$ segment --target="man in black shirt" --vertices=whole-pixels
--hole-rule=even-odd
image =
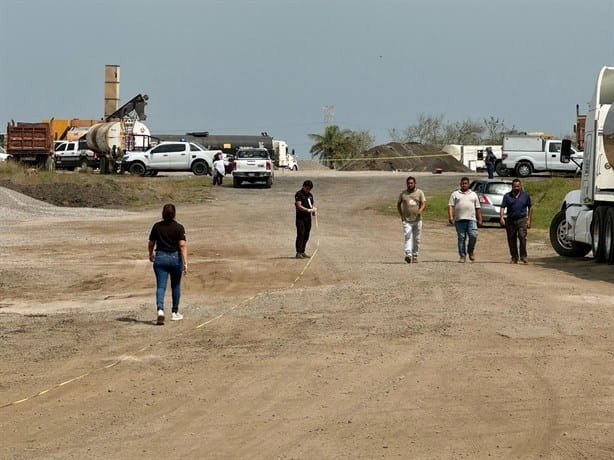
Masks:
[[[314,205],[314,199],[311,190],[313,188],[313,184],[311,180],[307,180],[303,183],[303,187],[295,193],[296,222],[297,234],[295,243],[296,251],[296,259],[309,258],[305,251],[309,237],[312,223],[312,215],[315,215],[317,210]]]

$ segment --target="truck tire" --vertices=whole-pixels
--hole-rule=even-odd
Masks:
[[[605,229],[603,237],[604,239],[604,253],[605,261],[610,265],[614,264],[614,208],[608,207],[606,212],[605,223]]]
[[[592,246],[593,256],[598,263],[602,263],[606,260],[605,247],[605,240],[604,236],[606,224],[607,212],[607,208],[599,205],[593,213],[593,218],[591,226]]]
[[[532,164],[526,161],[520,161],[516,166],[515,171],[517,176],[520,177],[529,177],[532,173]]]
[[[202,160],[197,160],[199,161],[196,161],[192,164],[191,169],[194,174],[198,176],[207,175],[209,174],[209,167],[206,161]]]
[[[500,160],[496,162],[495,167],[495,171],[499,177],[508,177],[510,174],[510,170],[504,167],[502,161],[500,161]]]
[[[271,187],[273,183],[273,181],[272,177],[268,177],[266,180],[266,188],[271,188]]]
[[[565,211],[561,209],[554,217],[551,222],[549,230],[550,241],[553,248],[557,254],[566,257],[584,257],[591,249],[591,245],[576,242],[570,240],[565,237],[566,232],[565,231],[567,225]]]
[[[129,173],[134,175],[143,176],[146,174],[146,169],[144,164],[140,162],[135,162],[131,164],[130,165],[128,169]]]
[[[239,188],[241,185],[241,180],[235,177],[233,177],[233,187],[235,188]]]
[[[87,170],[88,166],[88,164],[87,159],[81,159],[80,162],[80,168],[83,170]]]

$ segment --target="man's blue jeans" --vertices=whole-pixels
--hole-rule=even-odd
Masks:
[[[157,286],[156,291],[156,306],[157,310],[164,310],[164,298],[169,276],[171,280],[172,300],[172,312],[178,312],[179,308],[180,294],[180,285],[183,268],[183,262],[179,251],[171,252],[157,251],[155,255],[153,267],[155,273]]]
[[[495,164],[493,163],[487,163],[486,166],[488,177],[489,179],[493,179],[494,178]]]
[[[474,220],[458,220],[454,222],[457,234],[458,248],[459,257],[466,257],[467,253],[472,254],[474,251],[477,240],[478,232],[477,222]],[[468,245],[466,244],[468,239]]]

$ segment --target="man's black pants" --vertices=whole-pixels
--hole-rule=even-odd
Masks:
[[[312,222],[310,214],[309,216],[303,217],[296,217],[296,223],[297,233],[295,245],[297,253],[305,253],[306,245],[309,239]]]

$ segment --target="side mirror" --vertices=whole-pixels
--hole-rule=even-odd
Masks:
[[[561,150],[560,155],[560,161],[563,163],[569,163],[570,161],[571,156],[573,153],[573,151],[571,147],[571,140],[567,139],[563,139],[562,142]]]

